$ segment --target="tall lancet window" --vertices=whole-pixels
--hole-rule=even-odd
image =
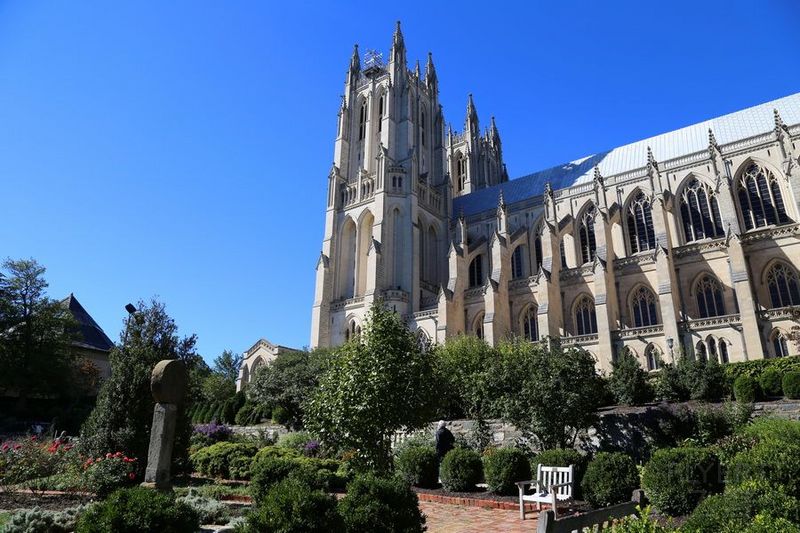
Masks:
[[[360,109],[359,118],[359,134],[358,138],[360,141],[365,139],[366,129],[367,107],[366,100],[362,105]]]
[[[644,251],[655,249],[655,239],[650,202],[641,190],[632,200],[628,208],[627,216],[627,223],[630,251],[633,254]]]
[[[536,341],[539,339],[537,318],[537,310],[535,306],[530,305],[524,314],[522,319],[523,333],[525,339],[529,341]]]
[[[766,279],[770,294],[772,307],[776,308],[800,305],[800,284],[797,273],[794,269],[783,263],[777,263],[768,270]]]
[[[379,100],[378,121],[378,133],[382,132],[382,128],[383,120],[385,112],[385,94],[382,94]]]
[[[597,322],[594,301],[589,296],[585,295],[580,298],[575,306],[574,315],[575,315],[576,335],[582,335],[593,334],[597,333]]]
[[[542,263],[542,253],[543,251],[541,237],[537,236],[535,239],[534,243],[536,262],[536,268],[535,272],[538,273],[541,267]]]
[[[474,258],[470,264],[469,269],[469,287],[476,287],[483,286],[484,282],[483,271],[483,256],[484,255],[480,254]]]
[[[426,146],[426,115],[424,109],[420,113],[420,134],[421,146]]]
[[[462,192],[465,187],[467,170],[466,172],[466,161],[462,154],[459,151],[456,156],[456,164],[457,186],[457,191]]]
[[[657,306],[655,294],[650,290],[645,287],[641,286],[633,293],[631,300],[631,308],[634,327],[642,327],[654,325],[659,323],[657,312]]]
[[[772,172],[754,163],[749,165],[741,177],[738,184],[738,197],[746,230],[772,225],[782,224],[790,222],[786,212],[779,183]]]
[[[718,281],[710,275],[704,275],[697,283],[695,288],[698,311],[700,318],[706,318],[725,315],[725,310],[722,290]]]
[[[591,206],[586,210],[581,218],[579,230],[582,264],[593,262],[596,254],[596,244],[594,226],[594,220],[596,213],[595,207]]]
[[[692,179],[683,190],[680,201],[681,214],[684,232],[685,242],[687,243],[707,238],[717,238],[724,236],[724,229],[722,223],[717,199],[713,190],[707,185],[696,179]]]
[[[527,248],[525,245],[518,245],[515,249],[512,255],[511,265],[512,269],[512,279],[517,279],[525,277],[526,273],[525,268],[525,255]]]

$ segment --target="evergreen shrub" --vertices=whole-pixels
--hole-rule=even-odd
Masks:
[[[105,500],[91,506],[79,516],[75,533],[138,533],[144,531],[157,531],[161,533],[196,533],[199,529],[199,518],[195,511],[185,503],[176,501],[174,494],[139,487],[117,490]]]
[[[796,498],[800,497],[800,444],[771,439],[758,443],[751,449],[735,456],[729,464],[726,475],[726,483],[731,486],[736,486],[751,481],[764,482],[774,486],[783,486],[788,494]]]
[[[777,368],[773,367],[767,367],[758,378],[759,385],[765,396],[774,396],[772,397],[782,396],[783,393],[782,384],[783,373]]]
[[[409,483],[415,486],[427,488],[434,488],[438,483],[438,474],[439,464],[436,452],[434,448],[429,446],[406,446],[397,455],[395,461],[396,468],[399,474]]]
[[[339,502],[339,510],[345,525],[345,530],[349,533],[373,532],[402,533],[420,533],[425,531],[425,517],[420,511],[417,496],[401,478],[382,478],[367,474],[356,478],[347,485],[347,495]]]
[[[720,488],[718,459],[710,449],[691,447],[658,449],[643,470],[642,484],[655,507],[665,513],[675,516],[690,513],[705,495],[718,492]]]
[[[737,401],[741,403],[751,403],[755,402],[757,395],[757,383],[755,379],[747,375],[741,375],[735,379],[733,390],[734,390],[734,396]]]
[[[343,522],[338,512],[335,498],[299,479],[293,476],[277,482],[266,490],[257,502],[257,506],[247,516],[247,521],[242,530],[249,533],[325,533],[343,531]]]
[[[467,492],[476,490],[475,485],[482,480],[482,465],[480,456],[473,450],[462,448],[455,448],[447,453],[442,461],[440,471],[440,476],[443,487],[447,490],[453,492]]]
[[[194,470],[208,477],[229,479],[233,478],[240,479],[246,479],[248,469],[243,467],[243,462],[248,462],[259,451],[255,444],[247,442],[219,442],[199,449],[189,457]]]
[[[531,479],[530,463],[527,457],[521,450],[514,448],[503,448],[489,451],[483,458],[484,475],[489,491],[509,495],[517,493],[517,482]]]
[[[783,392],[788,399],[800,399],[800,371],[789,371],[784,374],[782,381],[782,386]]]
[[[590,462],[583,478],[582,485],[584,498],[595,508],[604,507],[630,501],[634,490],[639,488],[639,474],[635,463],[627,454],[616,452],[600,452]]]

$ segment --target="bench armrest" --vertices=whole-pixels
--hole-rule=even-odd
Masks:
[[[528,480],[524,481],[520,481],[515,483],[521,490],[524,490],[527,485],[534,485],[541,486],[541,482],[538,480]]]

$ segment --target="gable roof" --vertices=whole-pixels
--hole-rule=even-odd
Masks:
[[[110,352],[114,344],[72,293],[68,297],[61,301],[61,304],[67,308],[78,323],[82,339],[74,343],[78,346],[105,352]]]
[[[602,176],[608,177],[644,167],[647,161],[647,147],[651,148],[655,160],[660,162],[706,150],[709,144],[708,129],[712,130],[718,143],[722,145],[769,132],[775,127],[773,110],[778,110],[784,123],[791,126],[800,123],[800,93],[791,95],[645,139],[531,174],[453,199],[453,217],[458,216],[462,211],[465,216],[476,214],[497,207],[501,190],[506,203],[510,204],[541,195],[547,182],[556,190],[592,181],[594,165],[598,167]]]

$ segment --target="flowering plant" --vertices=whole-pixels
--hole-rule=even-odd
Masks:
[[[305,445],[303,449],[304,455],[308,457],[317,457],[320,453],[320,445],[319,441],[315,440],[309,440]]]
[[[222,424],[218,424],[215,422],[210,422],[212,423],[198,425],[194,426],[194,433],[199,435],[203,440],[207,441],[207,444],[211,444],[222,441],[227,441],[233,432],[229,426]]]
[[[86,488],[99,495],[103,496],[124,485],[131,484],[136,480],[137,460],[118,451],[114,454],[108,453],[103,457],[89,458],[84,463],[84,481]]]

